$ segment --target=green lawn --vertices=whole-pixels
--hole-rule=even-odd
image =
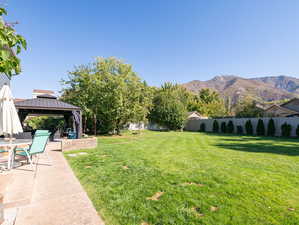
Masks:
[[[188,132],[151,132],[147,131],[139,135],[127,135],[123,137],[99,137],[99,148],[85,151],[89,154],[79,154],[71,157],[67,152],[66,157],[96,208],[108,225],[140,225],[144,222],[153,225],[162,225],[173,224],[177,225],[208,224],[215,225],[230,224],[234,225],[275,224],[291,225],[299,224],[299,142],[295,139],[266,138],[208,134]],[[148,199],[158,192],[164,192],[157,201]]]

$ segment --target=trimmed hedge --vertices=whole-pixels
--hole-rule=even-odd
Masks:
[[[214,120],[213,123],[213,132],[218,133],[219,131],[219,124],[217,120]]]
[[[247,136],[248,135],[253,135],[253,127],[251,121],[252,120],[247,120],[245,124],[245,128]]]
[[[274,120],[271,118],[268,123],[267,134],[267,136],[275,136],[275,130],[276,132],[275,127]]]
[[[257,124],[256,133],[258,136],[264,136],[265,134],[265,128],[264,123],[262,119],[259,119]]]
[[[242,135],[243,133],[243,127],[239,125],[238,127],[237,125],[237,134],[238,134]]]
[[[234,133],[234,125],[232,120],[231,119],[228,123],[227,128],[227,133]]]
[[[221,131],[222,133],[226,133],[227,131],[226,122],[223,121],[221,124]]]
[[[291,125],[285,122],[285,123],[281,125],[281,133],[283,137],[290,137],[292,128]]]
[[[205,123],[201,123],[200,126],[200,132],[205,132],[206,130],[206,128]]]
[[[298,138],[299,136],[299,124],[298,124],[296,130],[296,134]]]

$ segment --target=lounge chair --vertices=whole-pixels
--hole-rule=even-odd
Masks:
[[[33,162],[32,160],[32,156],[36,155],[39,159],[39,155],[45,152],[46,146],[49,139],[50,134],[48,131],[42,130],[37,130],[34,136],[32,144],[27,148],[18,148],[16,149],[16,153],[15,155],[26,157],[30,164],[33,170],[34,170]],[[48,154],[46,153],[49,163],[50,162]]]

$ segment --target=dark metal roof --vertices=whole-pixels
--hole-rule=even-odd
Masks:
[[[15,102],[15,104],[16,108],[21,109],[36,109],[55,110],[65,110],[69,111],[74,110],[80,110],[80,107],[75,106],[68,103],[63,102],[53,98],[41,97],[43,98],[37,98],[29,99],[21,101]]]

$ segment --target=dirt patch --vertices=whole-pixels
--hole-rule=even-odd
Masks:
[[[159,192],[155,193],[152,197],[148,197],[147,200],[149,200],[158,201],[160,198],[164,193],[165,192]]]
[[[127,170],[130,168],[127,166],[122,166],[122,169]]]
[[[295,208],[288,208],[289,211],[295,211]]]

